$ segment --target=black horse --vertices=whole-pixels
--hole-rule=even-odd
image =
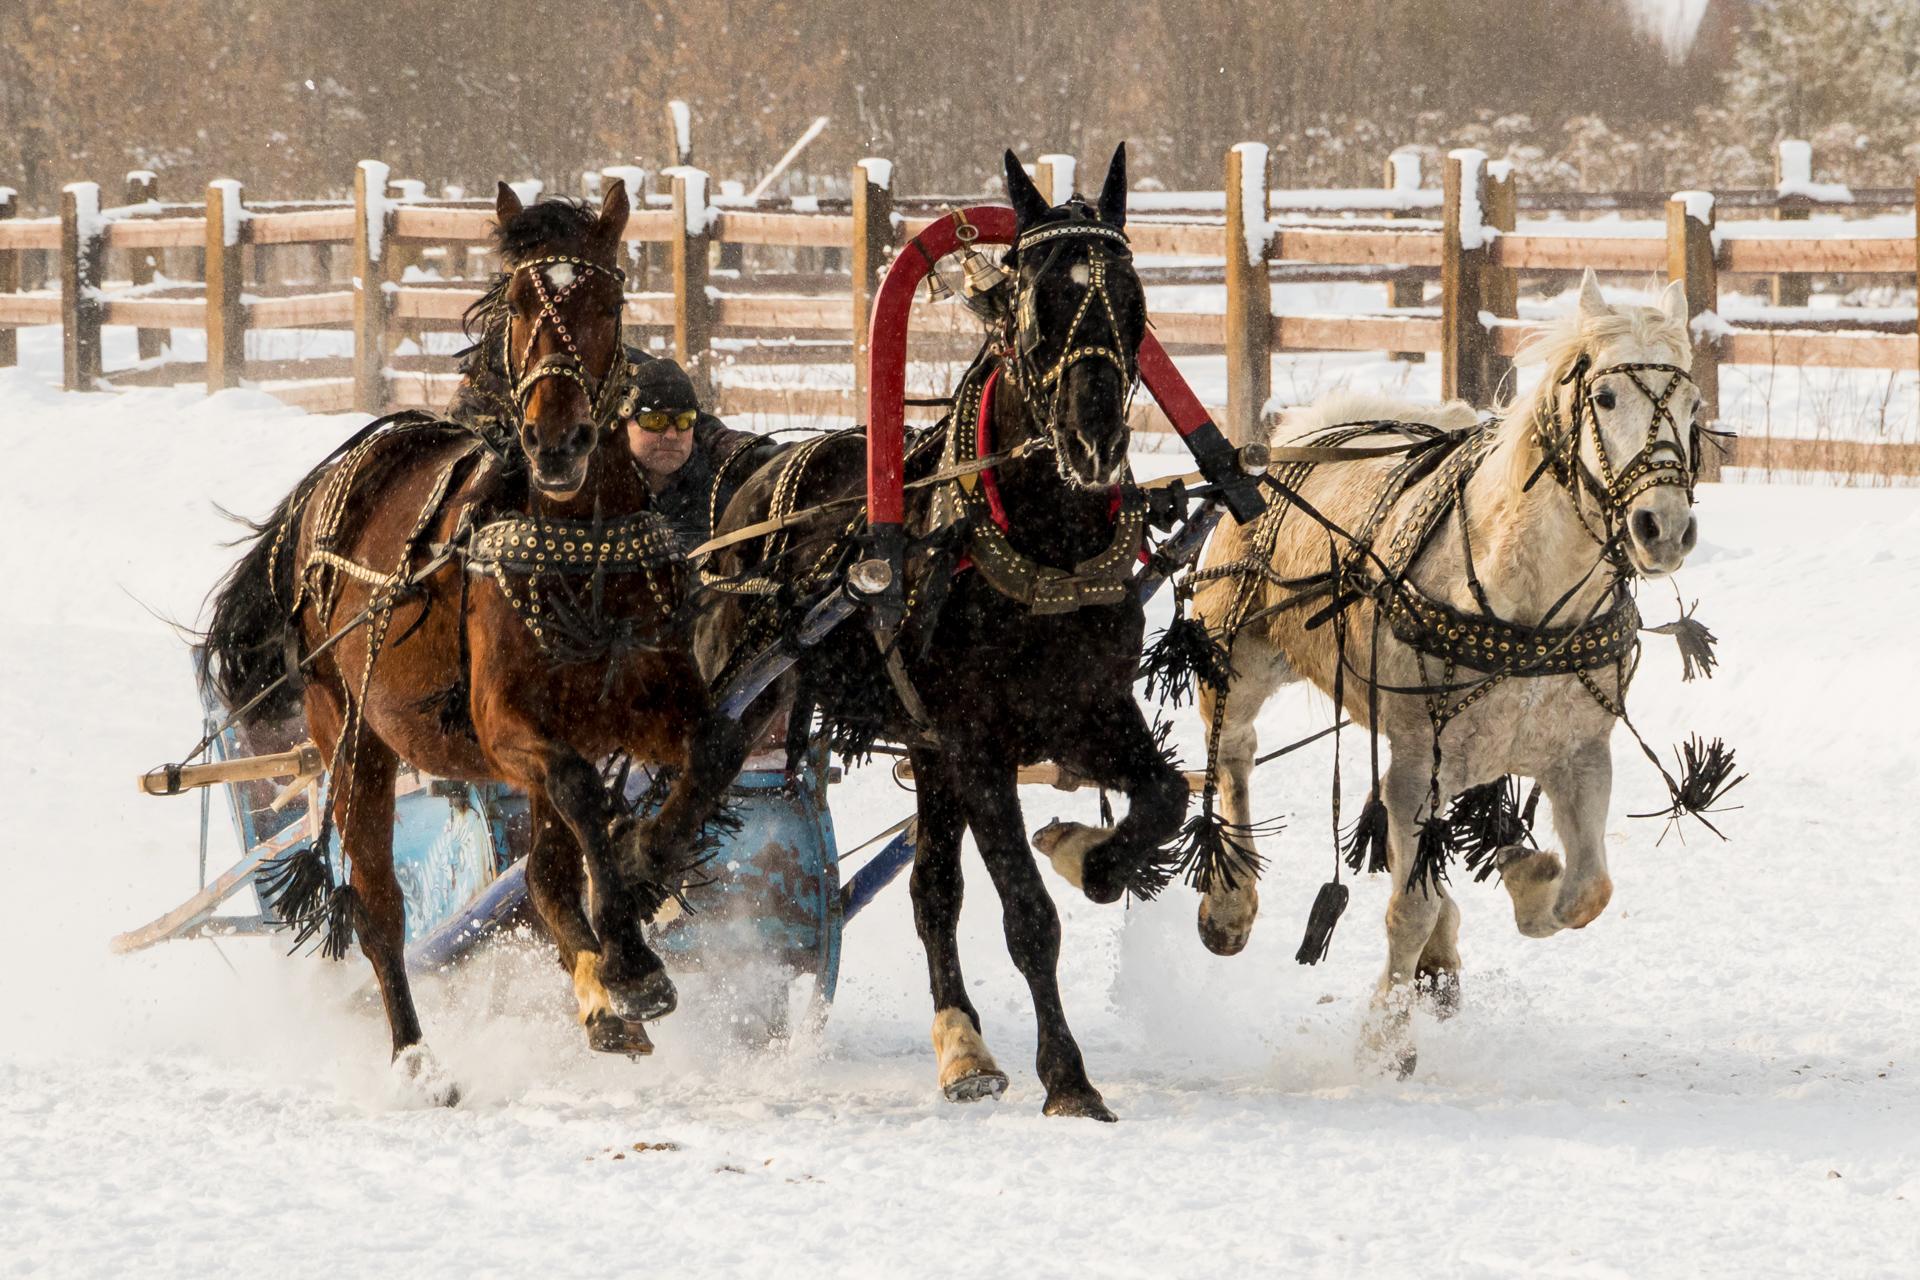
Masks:
[[[1145,298],[1125,241],[1125,146],[1115,152],[1097,207],[1079,199],[1050,208],[1010,151],[1004,161],[1020,237],[1003,264],[1012,274],[983,349],[964,378],[947,422],[910,446],[908,479],[980,453],[1015,454],[974,484],[909,491],[908,615],[889,653],[857,622],[841,626],[747,710],[748,736],[755,737],[791,697],[797,747],[816,707],[834,745],[856,756],[878,736],[908,745],[918,793],[918,838],[911,884],[917,927],[928,954],[942,1089],[954,1101],[1000,1095],[1008,1082],[986,1047],[962,977],[955,936],[962,895],[960,840],[971,827],[1002,902],[1008,948],[1034,996],[1046,1114],[1115,1119],[1087,1075],[1058,993],[1059,920],[1030,850],[1016,787],[1017,767],[1046,760],[1128,798],[1127,815],[1112,829],[1059,824],[1035,837],[1066,876],[1097,902],[1152,895],[1166,884],[1188,789],[1133,696],[1145,618],[1129,577],[1141,551],[1143,497],[1127,478],[1128,408],[1145,321]],[[859,523],[838,509],[831,520],[724,548],[706,570],[720,597],[696,620],[696,650],[709,677],[722,681],[748,655],[784,634],[855,558]],[[864,434],[857,430],[788,447],[750,475],[726,509],[715,534],[864,490]]]

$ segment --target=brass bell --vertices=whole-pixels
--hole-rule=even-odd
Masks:
[[[991,292],[1009,282],[1011,275],[979,251],[969,248],[963,261],[963,274],[964,288],[968,297],[977,297]]]
[[[928,291],[928,301],[932,303],[941,303],[952,297],[952,291],[936,269],[930,271],[927,277]]]

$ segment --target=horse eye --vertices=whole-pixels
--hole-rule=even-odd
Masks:
[[[1598,407],[1604,410],[1610,410],[1614,408],[1616,403],[1616,397],[1614,391],[1610,389],[1604,388],[1595,393],[1595,402]]]

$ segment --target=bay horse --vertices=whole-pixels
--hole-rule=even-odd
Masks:
[[[607,1051],[648,1052],[643,1022],[672,1012],[676,989],[641,931],[731,780],[735,725],[714,715],[684,630],[685,566],[619,431],[628,372],[620,340],[624,292],[617,261],[630,204],[623,183],[613,182],[598,210],[556,199],[525,206],[503,182],[495,204],[503,272],[478,309],[486,328],[469,362],[469,386],[492,390],[491,430],[403,415],[373,425],[307,476],[259,528],[250,549],[217,589],[200,653],[201,674],[229,707],[252,706],[250,721],[281,721],[303,706],[309,731],[330,763],[329,811],[350,869],[349,883],[282,912],[327,930],[335,954],[356,934],[383,995],[398,1076],[435,1102],[458,1096],[425,1048],[404,962],[404,905],[391,857],[395,774],[401,763],[442,778],[506,782],[531,796],[530,899],[560,951],[591,1046]],[[678,770],[657,814],[615,830],[620,814],[594,762],[616,751]],[[365,611],[366,622],[329,647],[326,639]]]
[[[1145,321],[1145,298],[1125,242],[1125,146],[1115,152],[1097,206],[1078,199],[1050,208],[1009,150],[1004,173],[1020,236],[1005,258],[1013,298],[966,375],[944,429],[923,435],[909,452],[908,477],[928,475],[936,463],[1001,452],[1002,462],[976,485],[909,491],[906,523],[917,549],[907,565],[909,616],[889,655],[861,625],[841,625],[746,710],[751,738],[792,698],[800,734],[817,706],[834,744],[856,756],[878,736],[907,744],[917,790],[918,830],[910,892],[929,967],[940,1087],[954,1102],[1001,1096],[1008,1082],[986,1044],[963,978],[957,946],[962,835],[971,828],[1001,901],[1008,947],[1033,996],[1045,1114],[1115,1119],[1087,1074],[1057,988],[1060,921],[1029,847],[1015,780],[1019,765],[1048,760],[1128,797],[1128,813],[1112,829],[1059,824],[1035,837],[1093,901],[1114,902],[1127,892],[1150,897],[1168,877],[1164,847],[1179,831],[1188,789],[1133,697],[1145,616],[1128,575],[1141,549],[1140,495],[1127,478],[1128,408]],[[833,588],[855,551],[858,517],[722,548],[704,572],[720,594],[699,613],[694,630],[702,666],[716,681],[786,629],[810,600]],[[865,495],[864,433],[856,430],[783,448],[744,481],[715,527],[716,535],[745,528],[791,506]]]
[[[1255,526],[1223,522],[1201,564],[1218,572],[1196,594],[1196,617],[1232,649],[1227,693],[1202,688],[1201,715],[1217,728],[1215,757],[1228,824],[1250,824],[1256,713],[1277,688],[1306,678],[1344,704],[1334,710],[1385,735],[1392,755],[1359,831],[1382,822],[1392,892],[1386,911],[1388,958],[1376,990],[1367,1044],[1404,1075],[1415,1063],[1406,1014],[1413,990],[1434,994],[1444,1015],[1458,997],[1458,908],[1429,853],[1442,799],[1519,774],[1535,779],[1549,801],[1565,857],[1526,845],[1513,825],[1469,866],[1501,876],[1522,934],[1539,938],[1592,923],[1612,895],[1604,839],[1612,772],[1609,738],[1623,711],[1639,624],[1628,584],[1672,574],[1698,540],[1692,495],[1700,444],[1684,288],[1673,283],[1657,308],[1608,305],[1589,270],[1575,312],[1535,335],[1520,357],[1544,368],[1537,384],[1482,427],[1464,402],[1441,406],[1341,393],[1285,416],[1274,440],[1366,445],[1402,436],[1444,445],[1423,465],[1402,456],[1318,464],[1290,477],[1290,486],[1326,519],[1352,533],[1370,528],[1380,557],[1335,626],[1293,598],[1298,584],[1325,575],[1330,533],[1279,498]],[[1199,930],[1208,949],[1229,956],[1245,946],[1259,906],[1251,876],[1202,897]],[[1378,589],[1387,572],[1403,572],[1408,590]]]

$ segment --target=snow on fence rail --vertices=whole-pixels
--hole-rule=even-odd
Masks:
[[[1227,374],[1222,427],[1239,439],[1262,431],[1275,352],[1438,353],[1443,393],[1486,404],[1517,351],[1520,276],[1595,270],[1685,280],[1697,338],[1696,375],[1712,408],[1723,363],[1912,370],[1920,365],[1920,337],[1903,317],[1845,329],[1847,318],[1786,315],[1730,326],[1717,313],[1720,275],[1749,274],[1794,281],[1815,273],[1915,278],[1920,262],[1915,234],[1843,235],[1849,225],[1715,225],[1722,196],[1682,192],[1663,199],[1664,222],[1591,231],[1585,222],[1518,224],[1519,209],[1589,207],[1590,194],[1522,196],[1509,168],[1468,150],[1448,155],[1439,191],[1426,191],[1404,153],[1390,162],[1386,188],[1368,195],[1274,191],[1263,146],[1232,148],[1217,209],[1176,208],[1165,192],[1136,195],[1128,230],[1148,283],[1224,283],[1222,312],[1157,311],[1152,318],[1161,341],[1177,352],[1224,352]],[[10,193],[0,188],[0,365],[15,361],[15,327],[59,324],[68,388],[203,381],[211,391],[246,381],[311,410],[445,405],[457,381],[451,356],[432,353],[429,335],[455,333],[485,280],[493,213],[485,201],[422,200],[419,183],[389,183],[384,164],[360,165],[353,203],[247,203],[240,183],[214,182],[202,204],[161,204],[151,173],[130,174],[123,205],[102,211],[93,184],[72,184],[57,218],[17,219]],[[894,194],[891,165],[868,160],[854,170],[849,200],[791,199],[786,208],[709,196],[704,173],[680,167],[638,205],[626,231],[630,285],[626,318],[641,338],[668,348],[709,389],[720,358],[798,363],[826,359],[854,365],[854,391],[718,387],[721,410],[859,417],[864,400],[866,323],[881,270],[903,243],[965,197],[936,202]],[[1277,315],[1271,284],[1293,279],[1382,281],[1401,314]],[[349,343],[314,359],[248,359],[246,334],[273,330],[346,330]],[[1774,440],[1740,445],[1734,464],[1833,469],[1840,455],[1856,463],[1876,446],[1839,450]],[[913,309],[913,330],[957,353],[975,330],[961,307],[927,302]],[[1787,222],[1794,202],[1860,197],[1784,167],[1774,206]],[[141,363],[109,374],[102,368],[102,326],[135,326]],[[1889,474],[1920,474],[1920,449],[1881,445],[1871,468]],[[175,329],[205,332],[204,361],[171,361],[164,346]],[[308,255],[308,280],[272,282],[266,264],[295,248]],[[779,250],[812,270],[746,270],[745,249]],[[27,255],[51,255],[61,286],[28,289]],[[128,286],[107,289],[108,253],[125,256]],[[163,277],[156,266],[168,254],[198,276],[199,281]],[[641,184],[643,173],[624,167],[603,175]],[[1438,309],[1423,305],[1426,283],[1438,278]]]

